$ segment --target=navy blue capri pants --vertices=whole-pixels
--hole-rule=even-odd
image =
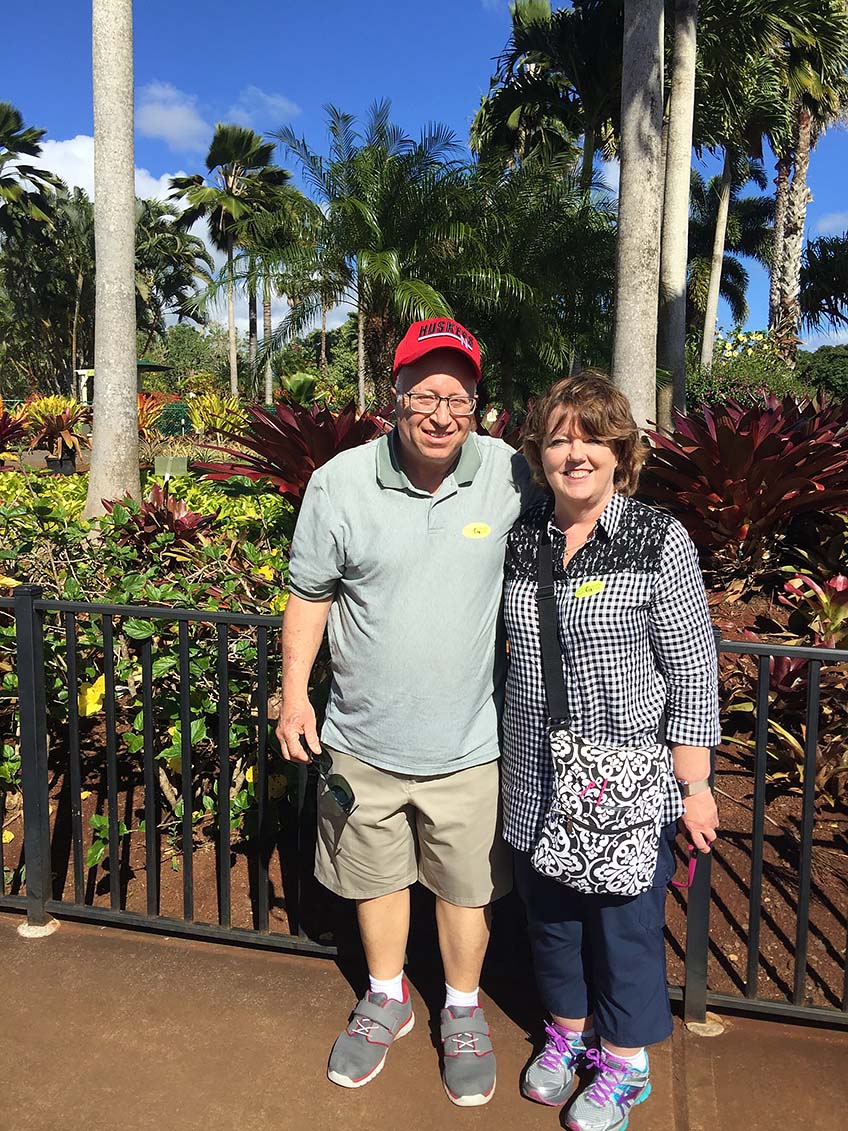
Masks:
[[[673,844],[677,826],[674,822],[663,829],[653,887],[637,897],[581,894],[533,870],[529,853],[515,852],[516,886],[525,906],[537,982],[544,1007],[555,1016],[578,1019],[593,1014],[595,1032],[610,1043],[625,1048],[636,1048],[662,1041],[673,1032],[667,990],[664,936],[666,888],[674,872]]]

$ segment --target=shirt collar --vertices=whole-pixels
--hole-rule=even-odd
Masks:
[[[387,488],[420,492],[411,484],[400,463],[396,430],[390,432],[376,441],[376,469],[377,479],[381,486]],[[481,456],[475,434],[470,433],[462,445],[458,460],[451,473],[457,485],[466,486],[471,484],[482,462]]]
[[[628,502],[625,497],[616,492],[612,497],[597,520],[596,527],[608,540],[613,540]],[[553,498],[551,497],[549,504],[548,521],[549,534],[553,537],[555,535],[562,537],[562,533],[556,523]]]

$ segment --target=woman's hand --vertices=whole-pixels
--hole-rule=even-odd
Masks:
[[[719,822],[717,807],[712,791],[708,789],[683,799],[685,811],[681,819],[688,833],[692,845],[700,852],[709,852],[712,842],[716,839]]]

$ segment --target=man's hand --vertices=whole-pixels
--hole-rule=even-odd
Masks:
[[[281,706],[276,728],[276,734],[280,743],[282,755],[285,760],[300,762],[310,762],[310,755],[306,748],[317,758],[321,751],[317,730],[316,716],[308,698],[298,702],[284,699]]]
[[[716,839],[719,820],[716,804],[711,790],[706,790],[683,799],[685,810],[682,819],[693,846],[700,852],[709,852],[711,843]]]

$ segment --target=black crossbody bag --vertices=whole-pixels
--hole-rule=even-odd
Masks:
[[[532,865],[539,872],[583,893],[635,896],[651,888],[656,870],[665,796],[671,756],[664,743],[643,747],[613,746],[587,741],[569,729],[568,697],[563,675],[549,531],[543,526],[539,545],[537,602],[543,670],[549,717],[548,729],[554,774],[553,796],[532,856]]]

